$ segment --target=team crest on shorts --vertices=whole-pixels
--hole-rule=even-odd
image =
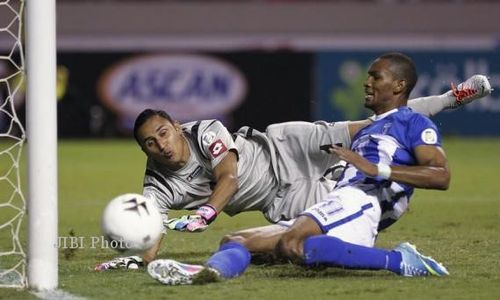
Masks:
[[[227,149],[227,148],[223,142],[219,139],[218,139],[210,145],[208,149],[214,158],[218,157],[220,154],[224,153]]]
[[[436,144],[438,139],[437,136],[437,134],[435,130],[431,128],[427,128],[422,132],[421,137],[422,141],[427,144]]]

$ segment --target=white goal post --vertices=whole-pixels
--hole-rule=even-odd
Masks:
[[[25,34],[26,40],[26,69],[27,81],[26,124],[28,156],[28,261],[28,287],[37,290],[55,290],[58,285],[58,259],[57,236],[58,217],[57,208],[57,121],[56,76],[56,0],[26,0]]]

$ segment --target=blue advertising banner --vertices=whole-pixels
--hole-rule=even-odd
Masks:
[[[432,118],[439,128],[442,134],[449,135],[500,136],[500,51],[407,51],[403,52],[414,59],[419,76],[419,80],[410,98],[441,94],[450,89],[451,82],[456,85],[474,74],[484,74],[489,76],[492,87],[496,90],[490,96],[460,108],[452,113],[446,111]],[[315,87],[314,118],[333,121],[362,119],[370,115],[370,111],[364,108],[364,96],[363,83],[366,78],[366,72],[371,61],[384,52],[376,51],[331,51],[316,53],[314,65]]]

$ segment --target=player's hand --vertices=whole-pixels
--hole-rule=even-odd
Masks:
[[[208,204],[203,205],[197,210],[195,215],[185,215],[179,218],[174,218],[167,221],[167,228],[172,230],[192,232],[199,232],[203,231],[207,229],[209,224],[214,221],[217,216],[217,212],[214,207]]]
[[[202,217],[198,215],[185,215],[181,217],[169,219],[166,224],[168,229],[173,230],[185,232],[197,232],[204,231],[208,226]]]
[[[129,256],[127,257],[118,257],[106,262],[101,263],[95,266],[95,271],[103,271],[111,269],[138,269],[138,268],[143,266],[144,264],[143,260],[141,257],[137,256]]]
[[[340,159],[345,161],[355,166],[359,171],[363,172],[366,176],[373,177],[377,176],[378,172],[377,165],[373,164],[363,157],[357,153],[345,148],[340,147],[336,145],[331,145],[330,152],[337,155]]]

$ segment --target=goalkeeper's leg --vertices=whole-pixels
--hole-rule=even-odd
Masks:
[[[441,95],[424,97],[409,100],[407,105],[415,111],[423,114],[427,116],[432,116],[446,109],[453,109],[467,104],[491,94],[492,90],[491,86],[487,77],[483,75],[476,74],[456,86],[452,83],[449,91]]]

